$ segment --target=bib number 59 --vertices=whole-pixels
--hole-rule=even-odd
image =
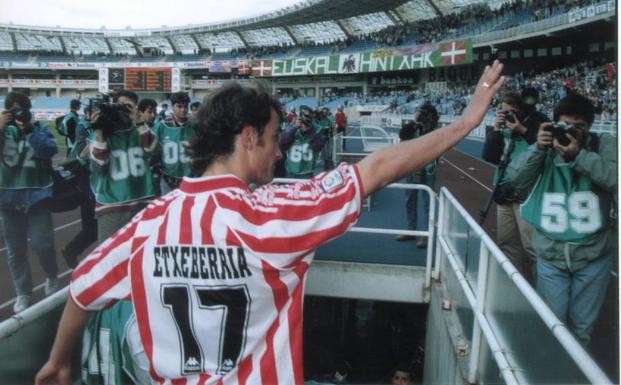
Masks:
[[[591,233],[599,229],[602,224],[601,214],[597,195],[590,191],[573,192],[568,196],[564,193],[545,193],[543,196],[541,225],[544,230],[550,233],[563,233],[570,229],[578,233]]]

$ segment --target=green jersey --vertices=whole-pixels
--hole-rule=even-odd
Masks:
[[[157,135],[159,148],[157,153],[161,155],[160,159],[161,161],[163,172],[167,175],[179,178],[189,175],[190,171],[189,165],[190,159],[186,152],[186,148],[189,144],[190,139],[195,135],[195,125],[190,119],[182,126],[174,126],[173,120],[163,120],[156,123],[152,130]]]
[[[117,205],[150,198],[155,195],[155,189],[153,176],[148,163],[148,155],[141,146],[140,135],[136,127],[125,130],[117,130],[106,138],[108,155],[108,161],[102,167],[92,160],[91,186],[97,202],[102,205]]]
[[[82,383],[89,385],[104,385],[145,384],[151,381],[144,379],[149,376],[140,366],[147,364],[143,349],[138,340],[138,332],[134,313],[131,303],[126,301],[121,301],[110,308],[93,314],[89,320],[83,335],[82,364]],[[136,359],[143,362],[135,363]]]
[[[610,210],[610,200],[602,200],[594,190],[592,182],[587,176],[574,172],[568,163],[554,163],[554,156],[547,156],[544,165],[542,173],[528,198],[521,207],[521,213],[522,217],[544,235],[555,240],[576,243],[589,243],[596,234],[603,228]]]
[[[35,157],[34,151],[23,132],[17,127],[13,125],[8,125],[4,131],[0,168],[0,189],[31,189],[51,187],[52,183],[51,172],[52,168],[50,160],[42,159]]]
[[[312,174],[315,168],[315,165],[318,154],[312,149],[310,141],[312,135],[305,135],[298,129],[295,134],[295,138],[293,143],[287,151],[287,156],[285,164],[286,169],[289,173],[302,175],[305,174]],[[317,132],[320,130],[316,126],[312,128]]]

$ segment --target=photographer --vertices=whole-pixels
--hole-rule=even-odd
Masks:
[[[320,127],[316,126],[313,122],[312,110],[307,106],[303,105],[299,107],[300,114],[293,123],[285,131],[281,133],[279,140],[281,151],[286,152],[286,156],[285,167],[287,171],[287,177],[307,179],[312,177],[314,172],[316,160],[325,143],[326,139]]]
[[[417,109],[415,116],[415,121],[409,121],[403,124],[399,134],[400,140],[404,141],[416,138],[426,134],[434,130],[437,126],[439,116],[437,110],[430,102],[426,102]],[[429,194],[421,190],[406,190],[407,201],[406,206],[409,230],[427,230],[429,219]],[[433,161],[406,178],[406,183],[423,184],[428,186],[433,190],[435,183],[437,158]],[[394,238],[398,241],[407,241],[416,239],[415,236],[401,234]],[[418,248],[426,248],[428,241],[427,237],[421,237],[416,244]]]
[[[176,188],[177,188],[182,178],[190,174],[189,162],[190,160],[186,153],[186,148],[190,140],[195,135],[195,126],[192,120],[188,119],[188,106],[191,100],[186,92],[178,92],[171,95],[172,109],[173,113],[172,117],[160,121],[155,124],[152,131],[157,137],[157,145],[153,155],[154,171],[161,177],[159,185],[160,194],[164,195]]]
[[[17,296],[13,309],[16,314],[29,307],[32,290],[32,281],[27,254],[27,239],[31,240],[30,245],[38,255],[40,263],[46,275],[45,294],[50,295],[58,289],[57,269],[54,241],[54,231],[50,211],[45,202],[52,194],[51,160],[58,150],[55,139],[47,126],[37,121],[32,122],[31,103],[25,94],[17,92],[10,92],[5,99],[5,109],[0,116],[0,210],[3,221],[4,236],[7,244],[9,268]]]
[[[156,144],[156,137],[146,125],[136,127],[138,96],[132,91],[121,91],[115,95],[114,103],[97,102],[93,105],[100,110],[94,112],[93,134],[90,148],[91,170],[91,187],[95,193],[96,205],[95,211],[98,225],[98,238],[100,243],[123,226],[155,196],[155,187],[149,161]]]
[[[81,101],[73,98],[70,102],[70,112],[65,115],[62,119],[60,123],[59,132],[65,136],[65,141],[67,145],[67,155],[68,157],[76,141],[77,127],[80,120],[78,113],[81,106]]]
[[[594,119],[594,107],[586,97],[576,94],[571,94],[561,100],[553,112],[554,124],[543,123],[538,132],[536,144],[531,145],[521,156],[509,165],[509,175],[512,184],[520,191],[532,191],[521,209],[521,216],[534,227],[533,246],[537,254],[537,291],[559,319],[568,325],[582,344],[586,346],[603,302],[610,275],[612,257],[616,255],[617,249],[613,212],[617,189],[617,159],[616,140],[608,134],[597,135],[589,132]]]
[[[334,126],[335,130],[335,134],[342,134],[342,150],[345,151],[346,149],[346,141],[343,137],[347,135],[347,116],[344,111],[344,105],[339,105],[336,113],[334,117],[335,121]]]
[[[91,174],[89,164],[88,145],[88,137],[93,134],[91,121],[92,113],[92,106],[88,105],[84,110],[84,119],[77,124],[75,143],[69,156],[69,162],[73,171],[77,175],[80,194],[80,203],[81,231],[61,249],[61,253],[66,262],[69,267],[74,268],[77,264],[77,257],[97,239],[97,222],[95,218],[95,198],[92,190],[90,187],[90,180]]]
[[[519,195],[508,181],[506,167],[511,164],[516,157],[527,149],[536,139],[536,134],[540,124],[549,120],[546,116],[536,111],[535,107],[538,97],[537,91],[533,89],[525,89],[523,93],[528,103],[524,103],[521,95],[514,92],[507,93],[503,96],[501,104],[497,111],[495,124],[493,129],[487,131],[483,152],[483,159],[498,166],[494,178],[493,198],[497,205],[497,243],[501,249],[513,263],[518,270],[529,282],[534,283],[534,253],[531,242],[532,227],[522,220],[519,214],[519,206],[524,200],[525,194]]]
[[[323,167],[324,171],[331,170],[334,166],[332,159],[332,154],[331,152],[332,148],[333,132],[332,128],[334,125],[333,117],[328,107],[323,107],[319,112],[316,117],[315,123],[322,131],[325,137],[326,142],[322,149]]]

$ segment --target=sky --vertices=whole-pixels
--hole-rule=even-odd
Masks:
[[[124,29],[130,25],[132,29],[159,28],[164,25],[171,27],[192,24],[203,24],[256,16],[300,2],[300,0],[267,0],[261,1],[243,0],[82,0],[0,0],[0,23],[7,24],[54,27],[98,29],[104,25],[107,29]]]

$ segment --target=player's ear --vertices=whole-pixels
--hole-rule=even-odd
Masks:
[[[241,142],[242,146],[246,149],[252,149],[257,142],[258,137],[256,128],[250,125],[246,125],[242,130],[241,135],[240,133],[241,138]]]

